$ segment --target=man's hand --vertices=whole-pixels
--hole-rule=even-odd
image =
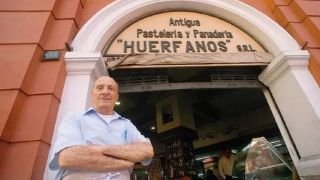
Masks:
[[[154,153],[153,148],[151,144],[147,142],[136,142],[136,143],[121,145],[112,145],[108,146],[103,150],[103,154],[108,156],[133,162],[140,162],[144,160],[151,159],[154,155]]]

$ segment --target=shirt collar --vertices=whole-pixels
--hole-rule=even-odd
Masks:
[[[96,110],[92,107],[90,107],[84,111],[83,115],[85,115],[92,111],[96,112]]]
[[[83,115],[85,115],[91,112],[95,112],[98,116],[98,112],[92,107],[90,107],[84,111]],[[121,119],[122,118],[119,114],[114,111],[115,118],[116,117],[118,117],[114,119],[119,119],[120,118]]]

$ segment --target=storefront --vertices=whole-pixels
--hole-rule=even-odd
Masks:
[[[120,97],[121,105],[116,108],[121,113],[136,121],[138,127],[155,142],[155,151],[158,155],[154,163],[149,169],[149,173],[158,174],[171,178],[185,176],[190,169],[200,177],[201,172],[197,172],[195,164],[189,166],[189,170],[184,169],[172,161],[179,151],[189,152],[183,158],[206,160],[205,166],[214,166],[216,162],[214,158],[223,147],[242,147],[249,139],[264,136],[271,142],[281,141],[286,147],[286,152],[301,178],[310,179],[318,179],[320,175],[320,136],[318,132],[320,125],[320,92],[315,65],[308,67],[310,53],[302,48],[311,44],[301,44],[302,40],[292,36],[282,27],[266,15],[268,11],[260,8],[261,12],[240,1],[210,0],[167,0],[163,1],[145,0],[120,0],[107,5],[88,19],[67,47],[64,57],[66,68],[66,77],[54,129],[56,130],[67,112],[83,110],[90,106],[90,93],[94,80],[101,75],[110,75],[120,82]],[[1,138],[6,141],[0,145],[7,148],[3,151],[10,155],[9,143],[16,143],[8,134],[10,128],[5,127]],[[290,6],[295,10],[294,1],[282,4],[273,3],[275,9]],[[55,173],[46,168],[43,179],[53,179]],[[11,165],[1,164],[9,172],[12,163],[8,155],[5,162]],[[137,167],[134,175],[138,176],[145,171]],[[31,168],[29,177],[35,177],[35,170]],[[163,168],[164,172],[158,171],[158,167]],[[2,177],[15,177],[15,175],[8,175]],[[56,138],[54,130],[52,141]],[[274,17],[278,13],[273,9]],[[185,164],[192,164],[187,159]],[[280,17],[279,24],[284,23]],[[45,154],[43,149],[39,154]],[[55,9],[55,13],[62,12]],[[49,157],[53,155],[49,151]],[[54,112],[48,111],[50,115]]]
[[[290,153],[291,157],[301,176],[318,174],[318,153],[320,148],[316,145],[318,141],[318,110],[319,89],[307,67],[309,55],[307,51],[303,50],[291,36],[273,21],[257,11],[237,1],[228,2],[224,1],[142,1],[134,2],[120,1],[104,8],[100,12],[90,19],[77,35],[72,44],[73,51],[67,52],[65,57],[68,73],[62,103],[59,111],[57,125],[67,110],[83,109],[88,106],[90,101],[89,92],[94,79],[100,75],[113,72],[105,68],[138,68],[137,72],[145,72],[144,68],[201,67],[227,66],[234,65],[250,66],[254,65],[262,67],[262,72],[257,75],[259,79],[267,88],[264,93],[274,117]],[[185,122],[173,122],[174,127],[182,126],[195,129],[192,120]],[[162,124],[157,120],[157,132],[169,130],[167,122]],[[249,54],[253,54],[262,59],[251,59]],[[194,89],[185,83],[183,89]],[[209,59],[213,53],[219,57]],[[160,107],[164,112],[167,107]],[[301,127],[302,123],[308,131]],[[76,98],[73,93],[77,90]],[[138,90],[132,87],[131,91]],[[137,87],[142,89],[147,87]]]

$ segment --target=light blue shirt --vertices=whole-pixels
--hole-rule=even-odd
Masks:
[[[100,145],[115,145],[132,143],[137,141],[144,142],[150,142],[149,139],[145,138],[129,120],[120,116],[116,112],[109,118],[102,117],[92,108],[90,108],[84,112],[78,113],[72,113],[66,116],[66,117],[61,123],[59,127],[57,137],[55,142],[53,146],[53,153],[55,154],[49,165],[50,169],[55,170],[59,170],[56,179],[61,179],[66,176],[70,175],[74,173],[80,173],[80,171],[65,169],[60,168],[58,164],[58,153],[65,148],[77,145],[87,145],[91,144]],[[122,171],[101,173],[95,173],[93,177],[100,176],[96,179],[107,179],[130,180],[130,169]],[[151,161],[151,159],[142,162],[143,165],[148,165]]]

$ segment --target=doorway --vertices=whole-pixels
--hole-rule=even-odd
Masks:
[[[253,138],[264,137],[276,148],[290,165],[293,165],[291,158],[265,97],[263,92],[264,86],[257,79],[257,75],[261,73],[262,67],[200,67],[198,68],[136,69],[121,69],[110,71],[110,75],[119,82],[120,90],[120,105],[116,106],[116,111],[123,116],[129,119],[135,124],[142,134],[151,139],[155,150],[157,166],[151,169],[140,166],[136,167],[133,175],[138,179],[149,176],[154,178],[158,176],[170,178],[170,176],[182,177],[182,174],[170,174],[167,157],[168,155],[168,143],[163,141],[163,131],[159,133],[157,115],[157,104],[163,100],[172,97],[177,97],[178,105],[181,112],[191,113],[194,124],[193,128],[196,132],[196,138],[192,140],[193,149],[192,150],[194,161],[193,176],[200,178],[205,177],[205,173],[208,169],[217,170],[217,165],[221,150],[225,148],[231,148],[235,154],[249,144]],[[169,131],[178,131],[175,127]]]

